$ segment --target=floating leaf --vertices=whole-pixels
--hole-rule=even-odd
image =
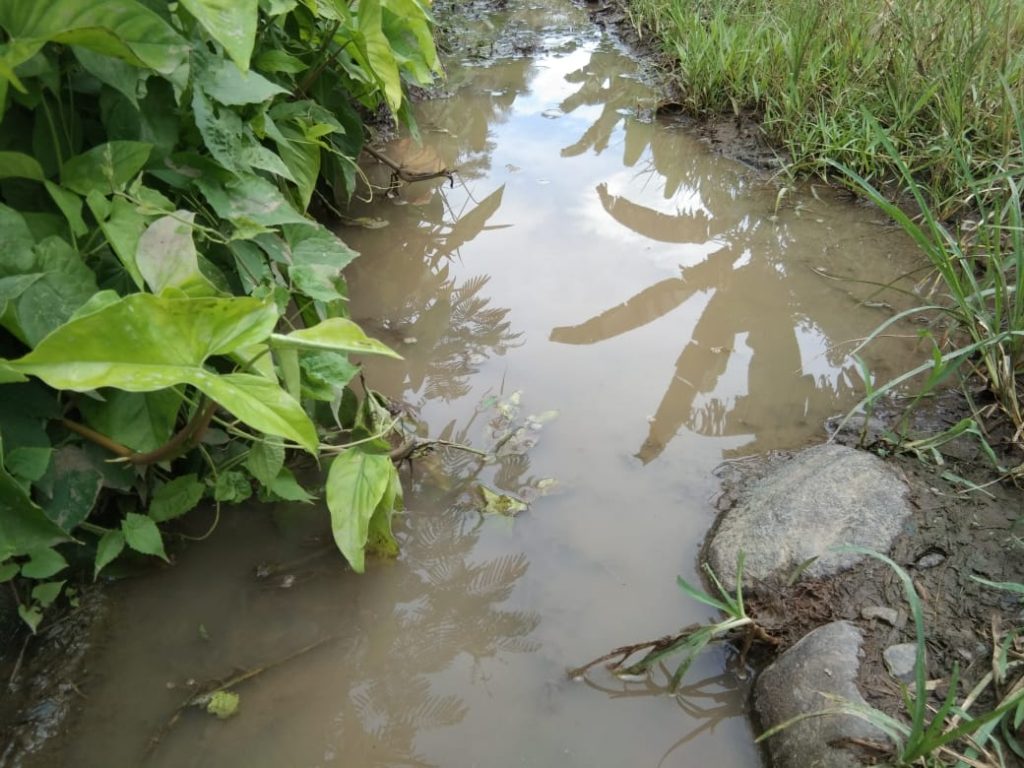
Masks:
[[[528,509],[528,505],[520,499],[510,495],[494,491],[483,485],[478,485],[483,499],[483,514],[495,514],[512,517]]]
[[[232,717],[237,713],[240,702],[240,697],[237,693],[221,690],[211,694],[206,704],[206,711],[210,714],[214,715],[219,719],[226,719]]]

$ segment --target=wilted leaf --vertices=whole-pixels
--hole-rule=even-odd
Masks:
[[[128,512],[122,522],[121,528],[127,545],[132,549],[143,554],[155,556],[167,561],[161,534],[155,522],[147,516]]]

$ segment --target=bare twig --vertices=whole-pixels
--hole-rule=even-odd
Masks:
[[[446,168],[433,172],[412,172],[405,169],[401,165],[369,145],[365,145],[363,149],[371,156],[391,169],[394,176],[407,183],[422,181],[438,178],[446,178],[453,186],[455,170]]]

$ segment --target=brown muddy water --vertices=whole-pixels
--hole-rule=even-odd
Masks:
[[[89,663],[82,704],[60,746],[27,764],[34,766],[317,766],[560,767],[755,766],[761,763],[745,713],[746,686],[723,650],[712,650],[692,667],[679,696],[666,695],[663,678],[630,683],[597,673],[591,681],[569,682],[564,671],[622,644],[657,637],[712,615],[676,588],[677,574],[694,580],[696,552],[711,523],[720,462],[821,439],[823,419],[857,401],[863,385],[847,351],[889,314],[865,280],[885,284],[918,265],[906,242],[867,208],[851,206],[824,189],[794,191],[776,208],[779,187],[753,170],[709,153],[683,126],[650,118],[654,98],[630,57],[590,25],[582,11],[554,0],[484,19],[506,36],[495,57],[452,62],[447,97],[419,106],[424,148],[398,142],[386,150],[412,165],[458,167],[456,183],[423,182],[357,206],[340,234],[363,254],[349,272],[353,315],[405,356],[405,361],[367,364],[368,383],[415,409],[423,434],[502,450],[495,464],[458,452],[437,452],[404,472],[408,513],[396,522],[403,553],[395,562],[371,561],[365,576],[349,573],[338,555],[316,556],[325,531],[323,507],[252,507],[227,514],[211,540],[188,548],[171,568],[115,586],[111,626]],[[188,685],[271,664],[324,639],[325,643],[238,686],[240,714],[226,721],[188,710],[148,753],[146,745],[188,693]],[[478,514],[477,482],[530,499],[530,509],[514,518]],[[916,354],[910,337],[876,345],[864,359],[881,379],[898,371]],[[260,563],[285,564],[266,580],[253,575]]]

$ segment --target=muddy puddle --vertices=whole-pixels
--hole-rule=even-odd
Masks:
[[[405,361],[367,365],[367,382],[414,410],[423,434],[501,451],[496,464],[459,451],[440,451],[403,470],[408,512],[397,524],[403,552],[396,562],[373,561],[360,577],[323,549],[325,509],[282,505],[229,511],[210,540],[187,549],[171,569],[126,581],[113,589],[113,619],[80,687],[85,698],[60,746],[29,765],[118,766],[488,766],[635,767],[760,765],[744,706],[746,688],[724,651],[710,652],[692,667],[679,697],[666,695],[662,680],[568,682],[564,671],[622,644],[666,634],[711,614],[677,590],[676,575],[695,578],[695,554],[714,517],[715,466],[769,449],[797,447],[821,436],[823,419],[857,401],[863,385],[848,350],[892,312],[876,289],[918,266],[908,244],[869,209],[851,205],[822,187],[786,193],[758,172],[713,154],[681,126],[652,118],[653,96],[633,60],[569,4],[553,1],[478,20],[477,33],[501,38],[451,63],[446,96],[418,107],[424,146],[399,141],[384,150],[413,168],[457,167],[455,182],[421,182],[355,206],[339,233],[364,255],[349,270],[353,316],[403,354]],[[240,714],[224,721],[190,710],[166,728],[190,681],[203,682],[254,669],[265,670],[239,686]],[[880,379],[901,370],[916,352],[912,328],[866,352],[864,361]],[[531,501],[516,518],[479,514],[478,482]],[[387,169],[371,166],[368,177],[386,186]]]

